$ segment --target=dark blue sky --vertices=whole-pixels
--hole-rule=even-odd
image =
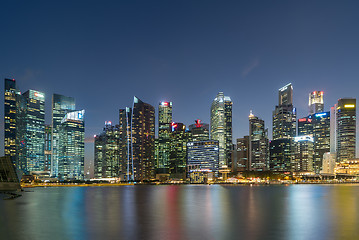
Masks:
[[[294,103],[301,117],[307,114],[308,92],[315,90],[323,90],[325,94],[325,107],[327,111],[340,97],[358,97],[359,93],[359,1],[155,1],[139,1],[3,1],[0,5],[0,78],[15,78],[21,90],[35,89],[46,93],[47,122],[50,122],[51,94],[56,93],[75,97],[78,109],[86,109],[86,136],[88,141],[101,130],[105,121],[118,122],[118,109],[131,105],[134,95],[157,107],[159,101],[168,100],[173,102],[174,121],[190,124],[197,118],[209,123],[210,104],[218,91],[222,91],[233,99],[233,134],[235,138],[248,134],[248,116],[250,108],[258,116],[264,119],[271,132],[272,112],[277,101],[277,89],[292,81],[294,89]],[[92,143],[86,144],[86,161],[93,159]]]

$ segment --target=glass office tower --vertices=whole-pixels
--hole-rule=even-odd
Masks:
[[[186,126],[182,123],[173,122],[171,125],[171,133],[170,138],[171,136],[170,153],[169,158],[170,162],[169,167],[170,179],[185,180],[186,176],[186,156],[187,142],[189,142],[191,135],[189,131],[186,131]]]
[[[154,157],[155,147],[155,111],[154,107],[147,103],[145,103],[135,96],[133,103],[129,135],[130,143],[128,149],[130,149],[127,175],[129,180],[134,181],[149,181],[155,178],[155,161]]]
[[[290,83],[279,89],[278,95],[279,99],[278,104],[273,112],[273,139],[270,143],[270,169],[274,171],[292,171],[292,140],[296,135],[296,108],[293,107],[293,87]]]
[[[249,139],[250,137],[249,144],[249,167],[251,171],[266,171],[268,168],[268,159],[269,161],[268,154],[268,138],[267,129],[265,129],[265,125],[264,120],[258,118],[251,113],[250,112],[249,119]]]
[[[169,174],[169,166],[170,144],[171,125],[172,121],[172,102],[159,102],[158,119],[158,138],[156,162],[156,172],[160,174]]]
[[[336,112],[336,121],[337,129],[336,127],[337,155],[337,161],[340,162],[350,160],[355,158],[356,150],[356,99],[352,98],[344,98],[338,100]]]
[[[302,172],[309,172],[313,171],[314,155],[314,139],[312,135],[307,135],[303,136],[299,136],[294,138],[294,146],[293,150],[294,154],[293,161],[293,171]]]
[[[84,118],[85,110],[79,110],[66,113],[60,124],[58,128],[59,139],[58,160],[58,178],[61,180],[84,180],[84,135],[85,129]]]
[[[5,79],[4,90],[4,152],[5,156],[9,156],[13,162],[13,163],[17,165],[17,148],[16,141],[17,119],[17,101],[19,93],[16,87],[16,81],[13,79]]]
[[[95,177],[99,178],[103,178],[124,177],[120,175],[122,167],[122,163],[119,158],[120,156],[119,152],[120,150],[120,132],[119,125],[113,126],[111,122],[105,122],[105,126],[102,133],[95,136],[95,148],[94,171]]]
[[[205,141],[209,140],[209,124],[203,123],[202,124],[201,120],[197,119],[196,121],[195,119],[195,124],[193,124],[189,125],[189,130],[191,133],[191,141]]]
[[[34,171],[45,171],[45,159],[44,155],[45,145],[45,111],[44,107],[45,103],[45,94],[41,92],[33,90],[29,90],[22,94],[19,100],[18,109],[18,117],[19,123],[17,127],[17,137],[19,141],[19,163],[21,167],[26,173],[30,173]]]
[[[53,94],[52,99],[52,158],[51,175],[57,177],[58,177],[58,157],[60,149],[59,141],[60,135],[59,137],[59,132],[61,124],[61,122],[67,113],[75,110],[75,100],[74,98],[61,95],[57,94]]]
[[[323,91],[314,91],[309,94],[309,105],[308,103],[309,109],[309,115],[321,112],[325,111],[324,110],[324,106],[323,95],[324,95]]]
[[[219,168],[226,168],[230,164],[231,160],[231,154],[233,146],[232,139],[232,102],[229,96],[224,96],[223,92],[219,92],[216,97],[213,101],[211,107],[211,115],[210,113],[211,119],[210,127],[211,133],[211,139],[219,142]]]
[[[51,153],[52,145],[52,126],[50,125],[45,125],[45,145],[44,154],[45,160],[44,171],[50,171],[51,169],[51,163],[52,151]]]

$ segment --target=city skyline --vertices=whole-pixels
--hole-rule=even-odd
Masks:
[[[16,16],[18,20],[4,26],[4,34],[9,37],[1,39],[1,49],[6,57],[1,60],[1,78],[15,78],[23,89],[35,89],[46,93],[45,106],[46,112],[45,123],[50,124],[51,93],[57,93],[76,98],[78,105],[86,109],[86,161],[93,160],[93,135],[100,132],[105,121],[118,122],[118,108],[131,105],[130,99],[135,95],[154,106],[161,101],[173,101],[173,120],[188,125],[198,118],[209,124],[211,102],[219,91],[225,92],[233,100],[233,142],[248,134],[248,116],[250,109],[257,116],[265,121],[269,131],[269,138],[272,139],[271,123],[272,111],[277,101],[277,90],[291,81],[294,89],[293,100],[298,119],[308,115],[308,93],[321,89],[324,93],[324,111],[329,111],[339,98],[353,97],[358,99],[358,72],[357,67],[358,49],[352,47],[359,41],[359,34],[354,24],[358,17],[352,4],[319,1],[314,3],[263,3],[260,7],[250,3],[229,3],[223,6],[208,2],[205,9],[200,3],[184,3],[180,7],[168,3],[157,7],[149,3],[117,5],[111,9],[104,5],[88,4],[88,11],[78,11],[80,4],[74,2],[71,9],[65,4],[54,9],[46,4],[41,5],[26,3],[20,6],[10,3],[4,4],[3,22]],[[98,13],[99,21],[94,26],[93,13]],[[213,11],[222,17],[211,20]],[[69,17],[58,22],[64,11]],[[1,152],[3,152],[3,132],[1,132]],[[203,20],[196,18],[199,13]]]

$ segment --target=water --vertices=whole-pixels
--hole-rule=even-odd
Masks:
[[[359,185],[300,185],[278,186],[235,186],[205,185],[164,185],[158,186],[83,187],[35,188],[16,200],[0,201],[0,239],[32,239],[36,240],[53,239],[164,239],[169,240],[192,239],[350,239],[359,239]]]

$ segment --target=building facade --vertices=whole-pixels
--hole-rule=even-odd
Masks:
[[[231,154],[233,145],[232,140],[232,102],[229,96],[224,96],[223,92],[219,92],[216,97],[213,101],[211,107],[211,121],[210,123],[211,139],[219,142],[219,164],[220,168],[227,168],[230,163],[231,159]]]
[[[237,141],[235,150],[232,151],[236,152],[233,154],[232,161],[232,166],[233,172],[239,172],[248,171],[249,161],[249,136],[245,136],[242,138],[238,138]]]
[[[132,109],[125,113],[126,117],[128,131],[127,132],[127,136],[125,141],[127,145],[126,149],[127,153],[127,160],[126,179],[129,181],[152,181],[155,177],[155,111],[154,107],[147,103],[145,103],[135,96]],[[127,113],[132,115],[128,118]],[[124,145],[122,140],[122,146]]]
[[[293,171],[300,172],[312,172],[313,170],[314,154],[314,139],[312,135],[307,135],[303,136],[299,136],[294,138],[294,154],[293,167],[292,165]]]
[[[293,100],[292,102],[293,92],[293,88],[291,84],[287,84],[287,85],[279,89],[279,105],[276,106],[273,112],[273,140],[284,138],[292,138],[296,136],[296,110],[293,106]]]
[[[191,133],[191,137],[192,137],[191,141],[205,141],[209,140],[209,124],[203,123],[198,119],[196,119],[194,124],[189,125],[189,130]]]
[[[21,99],[19,100],[18,115],[17,134],[17,138],[19,142],[18,148],[19,148],[18,152],[20,169],[24,170],[28,174],[35,171],[45,171],[45,158],[44,154],[45,146],[45,111],[44,107],[45,103],[45,94],[41,92],[33,90],[29,90],[21,95]]]
[[[157,152],[156,159],[156,172],[162,174],[169,174],[169,169],[170,141],[172,118],[172,102],[160,102],[158,110],[158,144],[156,145],[157,149],[156,154]]]
[[[59,143],[60,139],[59,130],[60,132],[61,123],[63,119],[68,112],[75,111],[75,99],[71,97],[64,96],[59,94],[53,94],[52,99],[52,147],[51,152],[52,150],[51,171],[51,175],[55,177],[58,177],[58,162],[59,152],[61,147]]]
[[[94,169],[94,173],[96,178],[115,178],[121,177],[122,162],[120,160],[120,129],[118,124],[113,126],[111,122],[107,121],[104,128],[102,133],[95,136],[95,150]]]
[[[171,137],[170,150],[169,161],[170,159],[169,169],[170,179],[186,180],[186,172],[187,142],[190,142],[191,135],[189,131],[186,131],[186,126],[182,123],[173,122],[171,125]]]
[[[44,171],[51,171],[51,167],[52,149],[52,126],[47,124],[45,126],[45,143],[44,154],[45,160]]]
[[[5,156],[9,156],[14,164],[18,165],[17,152],[16,136],[17,126],[17,107],[18,95],[20,94],[17,89],[15,79],[5,79],[4,82],[4,152]]]
[[[209,179],[210,177],[211,173],[213,177],[218,175],[219,165],[219,145],[218,141],[211,140],[207,141],[187,142],[187,177],[194,179],[205,174]]]
[[[308,105],[309,109],[309,115],[317,113],[325,111],[324,110],[324,102],[323,98],[324,94],[323,91],[314,91],[310,93],[309,94],[309,101]]]
[[[356,99],[344,98],[338,100],[336,112],[336,134],[337,148],[336,146],[337,154],[337,161],[340,162],[349,160],[355,158],[356,154]]]
[[[269,156],[268,152],[269,152],[267,128],[266,130],[264,120],[263,120],[255,116],[251,113],[249,116],[249,171],[266,171],[268,168],[269,162]]]
[[[58,178],[61,180],[84,180],[84,140],[85,128],[84,117],[85,111],[83,110],[67,112],[60,124],[58,133],[59,133],[58,163]]]

